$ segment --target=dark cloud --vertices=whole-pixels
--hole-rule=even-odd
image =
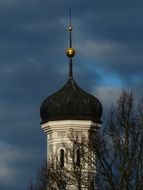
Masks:
[[[60,1],[34,0],[1,0],[0,3],[0,96],[0,124],[1,128],[0,139],[0,149],[3,154],[0,158],[0,189],[7,190],[24,190],[30,178],[34,176],[37,170],[46,156],[46,141],[45,136],[40,128],[40,121],[39,108],[41,103],[45,97],[51,94],[63,86],[67,79],[68,71],[68,60],[65,55],[65,50],[68,45],[68,35],[67,31],[68,15],[68,10],[70,6],[73,11],[73,23],[74,27],[73,34],[73,43],[76,49],[76,56],[74,60],[74,78],[81,87],[94,94],[101,100],[105,107],[105,111],[110,107],[111,101],[115,102],[122,87],[133,90],[138,96],[142,95],[142,87],[143,79],[142,75],[143,65],[143,58],[142,54],[143,48],[143,28],[142,23],[143,11],[143,2],[139,0],[126,0],[118,1],[112,0],[70,1],[64,0]]]

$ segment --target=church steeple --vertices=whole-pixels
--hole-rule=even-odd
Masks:
[[[68,31],[69,31],[69,46],[66,51],[69,61],[69,78],[64,86],[56,92],[45,99],[41,105],[40,109],[41,121],[41,127],[47,135],[47,154],[48,170],[52,175],[50,175],[50,183],[47,184],[47,189],[51,188],[54,189],[66,189],[68,190],[77,189],[77,184],[80,189],[88,190],[95,189],[95,185],[93,183],[96,175],[95,158],[95,154],[91,150],[91,136],[95,136],[97,132],[101,125],[102,105],[98,99],[92,95],[80,88],[73,79],[72,63],[75,52],[74,48],[72,46],[72,34],[71,13],[70,9],[70,15]],[[87,143],[85,147],[87,152],[91,155],[92,166],[86,161],[84,153],[80,154],[80,150],[83,150],[83,143],[81,146],[81,141],[84,136],[85,142],[89,142],[89,148]],[[79,177],[80,175],[80,184],[79,181]],[[53,179],[53,173],[55,177]],[[91,186],[91,181],[92,183],[92,189]]]
[[[72,62],[72,58],[73,58],[75,54],[75,50],[72,46],[72,30],[73,30],[71,22],[71,10],[70,8],[69,21],[69,25],[68,29],[69,33],[69,48],[67,48],[66,53],[66,54],[69,58],[69,79],[72,79],[73,77],[73,73]]]

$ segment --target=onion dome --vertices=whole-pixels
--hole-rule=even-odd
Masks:
[[[80,88],[73,79],[72,62],[72,60],[75,54],[75,50],[72,46],[72,36],[71,17],[70,19],[70,25],[68,29],[70,34],[69,47],[66,51],[66,54],[69,59],[69,78],[66,84],[58,91],[44,100],[41,106],[40,111],[41,118],[43,123],[50,121],[61,120],[91,120],[98,123],[101,123],[102,107],[101,103],[100,102],[97,98],[92,95],[91,95]]]
[[[102,107],[101,103],[100,102],[97,98],[81,89],[75,82],[73,79],[69,79],[65,85],[58,91],[44,100],[41,106],[40,112],[42,120],[42,124],[48,121],[62,120],[66,120],[70,119],[75,120],[91,120],[98,123],[101,123]]]

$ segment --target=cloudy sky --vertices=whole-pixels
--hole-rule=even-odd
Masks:
[[[98,97],[102,103],[105,111],[116,100],[120,92],[124,88],[133,91],[136,97],[142,97],[143,71],[143,26],[142,22],[143,16],[143,0],[72,0],[0,0],[0,130],[0,189],[5,190],[25,190],[30,178],[35,176],[37,170],[45,159],[46,155],[46,140],[45,136],[40,128],[40,122],[39,107],[44,98],[51,94],[61,87],[67,81],[68,65],[68,60],[65,54],[65,50],[68,46],[68,34],[67,29],[69,8],[72,7],[72,21],[74,29],[73,34],[73,43],[76,50],[76,56],[74,59],[74,77],[77,83],[84,89]]]

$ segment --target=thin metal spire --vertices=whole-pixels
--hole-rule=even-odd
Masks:
[[[71,17],[71,9],[70,7],[69,16],[69,25],[70,39],[70,48],[72,48],[72,30]]]
[[[69,21],[69,26],[71,26],[71,9],[70,7],[69,14],[70,18],[69,19],[70,23]]]
[[[69,47],[66,52],[66,53],[69,58],[69,78],[72,79],[73,77],[73,72],[72,69],[73,71],[72,66],[72,58],[74,57],[75,53],[74,47],[73,49],[72,46],[72,30],[73,30],[71,22],[71,9],[70,7],[69,14],[69,25],[68,29],[69,31]]]

